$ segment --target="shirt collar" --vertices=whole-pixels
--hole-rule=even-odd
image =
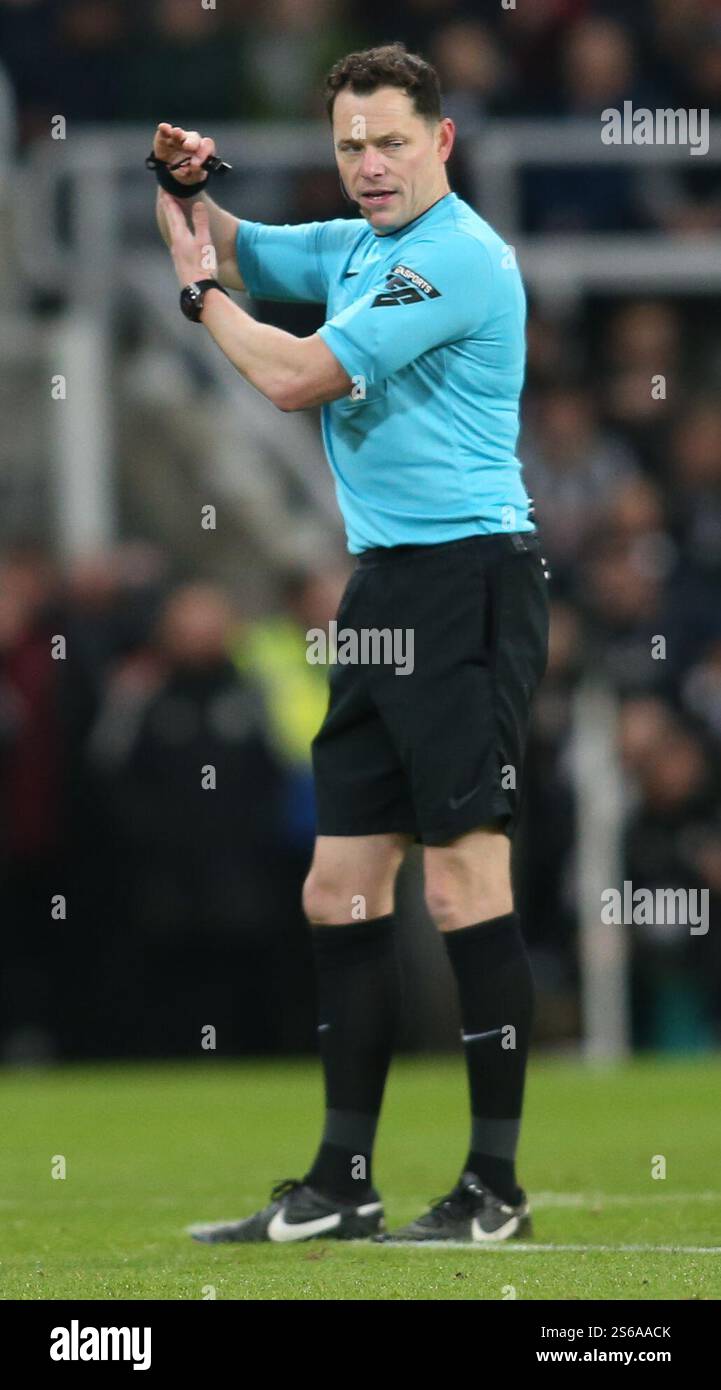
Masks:
[[[387,233],[378,233],[372,227],[371,229],[378,243],[390,243],[401,238],[411,230],[416,230],[419,226],[424,225],[435,218],[441,209],[444,213],[450,203],[457,201],[457,196],[454,192],[450,191],[433,203],[425,211],[409,222],[399,228]]]

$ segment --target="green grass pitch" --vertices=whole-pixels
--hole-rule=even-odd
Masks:
[[[721,1292],[721,1058],[643,1059],[612,1069],[589,1069],[574,1061],[537,1059],[530,1071],[519,1174],[534,1203],[534,1241],[489,1248],[407,1248],[317,1241],[294,1246],[202,1247],[184,1234],[187,1224],[244,1216],[266,1202],[273,1181],[302,1174],[312,1154],[321,1118],[320,1068],[305,1061],[224,1062],[211,1052],[198,1063],[7,1070],[0,1075],[4,1135],[0,1152],[0,1287],[3,1299],[260,1299],[283,1300],[718,1299]],[[380,1130],[375,1172],[391,1228],[412,1217],[455,1182],[467,1135],[465,1079],[461,1057],[419,1057],[394,1063]],[[65,1179],[50,1176],[56,1155],[66,1159]],[[666,1178],[651,1176],[655,1156],[665,1158]]]

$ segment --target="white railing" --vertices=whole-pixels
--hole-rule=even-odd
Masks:
[[[620,889],[623,881],[621,840],[624,817],[623,777],[618,752],[618,703],[611,689],[588,676],[579,686],[573,703],[572,766],[576,813],[576,893],[579,920],[578,955],[583,1046],[587,1059],[596,1062],[610,1061],[626,1055],[631,1049],[629,979],[630,948],[627,928],[602,921],[603,895],[609,889]]]
[[[594,288],[697,292],[721,286],[720,237],[627,233],[524,237],[520,231],[521,178],[525,168],[629,167],[644,176],[653,170],[696,169],[721,165],[721,120],[709,122],[709,153],[695,157],[682,145],[606,145],[601,140],[601,122],[577,119],[552,121],[491,120],[463,142],[464,159],[474,186],[474,201],[479,210],[517,249],[531,287],[541,292],[549,279],[563,298]],[[153,133],[146,125],[121,128],[84,126],[61,141],[44,140],[31,147],[20,182],[17,249],[26,274],[36,285],[55,290],[59,282],[80,284],[99,266],[107,286],[122,242],[123,206],[141,207],[153,177],[142,167]],[[284,177],[334,165],[329,127],[321,121],[290,125],[217,123],[212,130],[218,147],[235,168],[226,182],[213,185],[219,199],[235,212],[263,220],[283,220]],[[59,234],[58,189],[64,181],[68,186],[68,218],[77,233],[65,247]],[[281,207],[277,219],[267,209]],[[153,216],[148,195],[148,223]]]
[[[23,273],[38,290],[67,293],[67,306],[48,342],[50,371],[73,379],[60,416],[52,414],[50,438],[59,546],[67,554],[103,546],[112,536],[114,397],[107,385],[112,360],[113,312],[118,303],[132,298],[151,337],[191,359],[201,370],[217,409],[216,428],[199,462],[207,481],[215,484],[252,525],[269,564],[289,562],[303,552],[341,543],[340,518],[318,433],[308,417],[281,414],[243,380],[203,333],[191,333],[178,311],[176,282],[162,248],[142,249],[138,238],[129,237],[122,221],[129,200],[138,222],[154,230],[154,178],[142,167],[149,141],[146,129],[107,132],[104,128],[72,133],[66,141],[45,140],[34,145],[20,175],[15,225],[15,250]],[[237,476],[232,479],[227,441],[233,430],[243,443]],[[65,218],[70,235],[64,240]]]

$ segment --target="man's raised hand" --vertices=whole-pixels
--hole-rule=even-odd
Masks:
[[[238,266],[236,248],[239,219],[216,204],[205,190],[209,172],[202,167],[209,156],[216,156],[215,141],[197,132],[163,122],[157,126],[153,143],[153,155],[167,166],[165,171],[171,179],[193,191],[176,197],[172,186],[167,193],[161,186],[156,202],[156,212],[159,230],[167,246],[172,249],[178,273],[188,277],[181,283],[187,283],[202,272],[204,276],[216,276],[224,286],[241,290],[245,288]],[[180,225],[168,212],[169,201],[189,219],[186,228],[192,241],[197,241],[198,226],[197,213],[191,214],[187,204],[200,197],[208,219],[207,240],[217,257],[217,270],[210,269],[203,259],[199,265],[193,264],[193,274],[187,275],[189,246],[181,236],[179,241]],[[205,237],[204,231],[200,236],[201,243]]]
[[[169,234],[169,245],[179,283],[183,286],[203,278],[218,278],[218,265],[216,252],[212,240],[207,209],[201,200],[193,201],[191,205],[192,228],[190,228],[178,202],[161,189],[160,199],[167,222]]]
[[[202,137],[198,131],[187,131],[183,128],[163,122],[159,124],[156,130],[153,145],[153,152],[156,158],[167,164],[173,177],[183,184],[189,185],[205,182],[206,172],[201,167],[209,155],[215,154],[215,141],[209,137]],[[172,168],[185,160],[179,168]]]

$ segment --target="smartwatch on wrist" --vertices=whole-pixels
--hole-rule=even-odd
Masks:
[[[219,290],[229,298],[227,290],[214,278],[206,278],[190,283],[183,287],[180,293],[180,307],[184,315],[193,322],[199,322],[203,308],[205,295],[211,288]]]

